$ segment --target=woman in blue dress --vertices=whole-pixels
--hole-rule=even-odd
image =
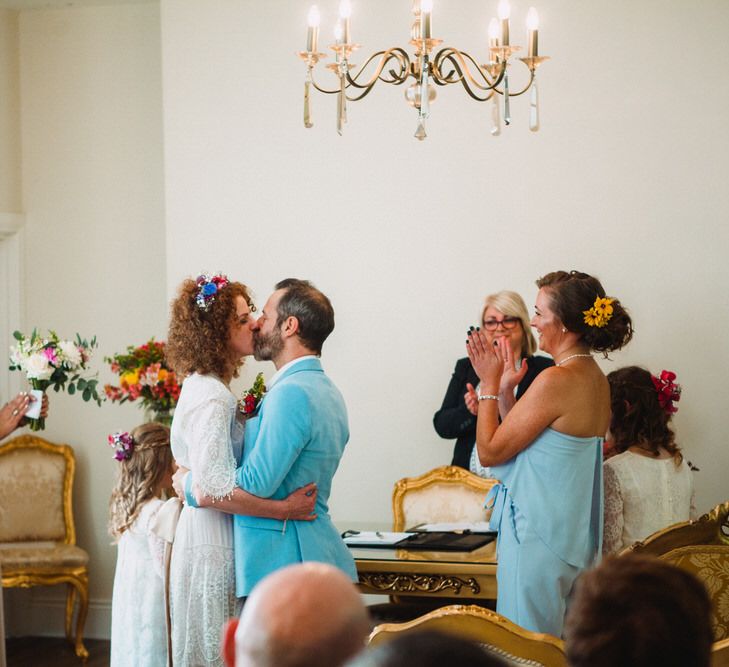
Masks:
[[[567,599],[577,574],[594,563],[601,549],[602,531],[602,441],[610,420],[610,390],[607,380],[595,360],[592,352],[608,353],[624,346],[632,338],[632,320],[616,298],[608,298],[599,280],[585,273],[558,271],[539,278],[535,314],[530,324],[538,331],[540,348],[553,356],[556,365],[543,371],[499,425],[499,387],[503,368],[510,363],[510,351],[506,344],[489,345],[480,330],[470,332],[467,344],[468,357],[481,380],[477,424],[477,447],[481,465],[492,467],[492,475],[501,481],[490,493],[487,504],[492,507],[492,523],[499,530],[497,583],[498,587],[497,611],[526,629],[561,636]]]

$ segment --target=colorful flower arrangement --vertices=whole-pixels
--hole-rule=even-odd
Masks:
[[[127,432],[116,432],[108,436],[108,443],[115,451],[113,458],[118,461],[129,460],[133,454],[135,443],[131,435]]]
[[[597,297],[592,307],[588,310],[583,311],[584,321],[588,326],[593,326],[601,328],[607,325],[613,315],[613,305],[614,299]]]
[[[265,381],[262,373],[258,373],[251,388],[246,391],[239,402],[239,408],[242,414],[246,417],[250,417],[254,415],[266,391]]]
[[[81,372],[87,369],[87,365],[97,344],[95,336],[89,342],[76,334],[76,341],[60,339],[55,331],[50,330],[46,336],[41,336],[35,328],[29,337],[16,330],[13,335],[17,343],[10,351],[10,369],[23,371],[34,390],[44,392],[51,386],[56,391],[66,390],[68,394],[74,394],[78,391],[86,402],[92,400],[101,405],[102,400],[97,391],[98,379],[82,377]],[[42,417],[28,419],[30,430],[37,431],[44,429],[46,420]]]
[[[227,276],[220,274],[216,274],[212,276],[208,274],[201,274],[196,281],[198,288],[198,293],[196,297],[196,305],[206,312],[215,300],[218,291],[229,284]]]
[[[165,343],[152,339],[138,347],[128,346],[126,353],[105,357],[105,361],[110,364],[111,371],[119,376],[119,386],[105,385],[104,390],[109,401],[121,403],[139,401],[144,409],[155,413],[155,420],[169,424],[171,420],[171,412],[177,404],[181,389],[174,372],[165,363]]]
[[[681,385],[673,382],[677,376],[673,371],[663,370],[659,377],[651,375],[651,379],[658,394],[658,400],[660,405],[669,416],[674,414],[679,410],[673,403],[679,401],[681,396]]]

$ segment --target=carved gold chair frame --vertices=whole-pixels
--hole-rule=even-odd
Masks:
[[[485,650],[508,659],[514,663],[563,667],[567,665],[563,642],[559,638],[546,634],[528,631],[495,612],[476,605],[449,605],[431,612],[414,620],[403,623],[388,623],[376,626],[369,636],[369,644],[374,646],[398,637],[403,632],[422,630],[436,630],[466,638],[484,645]]]
[[[83,631],[88,611],[88,572],[86,566],[55,565],[32,567],[2,565],[2,586],[8,588],[14,587],[27,588],[38,586],[48,586],[65,583],[67,587],[65,611],[65,636],[73,644],[76,655],[85,661],[88,657],[88,652],[83,643]],[[72,507],[72,490],[75,471],[75,459],[73,451],[69,445],[52,443],[36,436],[22,435],[0,446],[0,457],[19,450],[35,450],[63,458],[65,466],[63,484],[63,496],[62,503],[65,534],[62,544],[76,545],[76,538]],[[75,628],[72,627],[76,595],[79,599],[79,605]]]
[[[729,667],[729,639],[724,639],[724,640],[716,642],[712,645],[711,662],[711,667]]]
[[[443,485],[464,486],[474,491],[484,499],[497,480],[482,478],[460,467],[454,466],[439,466],[419,476],[400,479],[395,485],[392,498],[393,516],[393,531],[401,531],[412,526],[405,526],[406,520],[404,509],[404,498],[406,494],[424,489],[435,484]]]

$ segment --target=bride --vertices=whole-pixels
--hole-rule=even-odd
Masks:
[[[234,502],[236,513],[282,519],[311,520],[316,494],[310,487],[297,490],[284,500],[264,499],[248,494],[235,486],[235,469],[242,453],[244,424],[238,413],[237,402],[229,387],[243,361],[253,350],[252,311],[254,307],[245,286],[222,275],[203,275],[183,282],[173,303],[168,337],[167,362],[184,381],[171,428],[172,451],[178,466],[189,469],[188,479],[204,494],[228,506]],[[221,666],[220,641],[223,624],[239,611],[235,595],[232,516],[212,509],[187,506],[183,508],[177,527],[170,569],[170,601],[172,624],[172,656],[174,666]]]

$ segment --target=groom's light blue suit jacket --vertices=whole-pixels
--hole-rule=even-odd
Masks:
[[[298,488],[312,482],[317,482],[318,494],[315,510],[318,518],[312,522],[279,520],[239,515],[234,516],[236,592],[239,597],[248,596],[256,583],[268,574],[286,565],[306,561],[326,562],[340,568],[356,582],[357,576],[353,559],[327,513],[332,480],[349,437],[346,407],[341,393],[324,373],[319,358],[307,358],[286,369],[262,400],[257,414],[246,422],[243,459],[236,476],[238,486],[257,496],[282,499]]]

